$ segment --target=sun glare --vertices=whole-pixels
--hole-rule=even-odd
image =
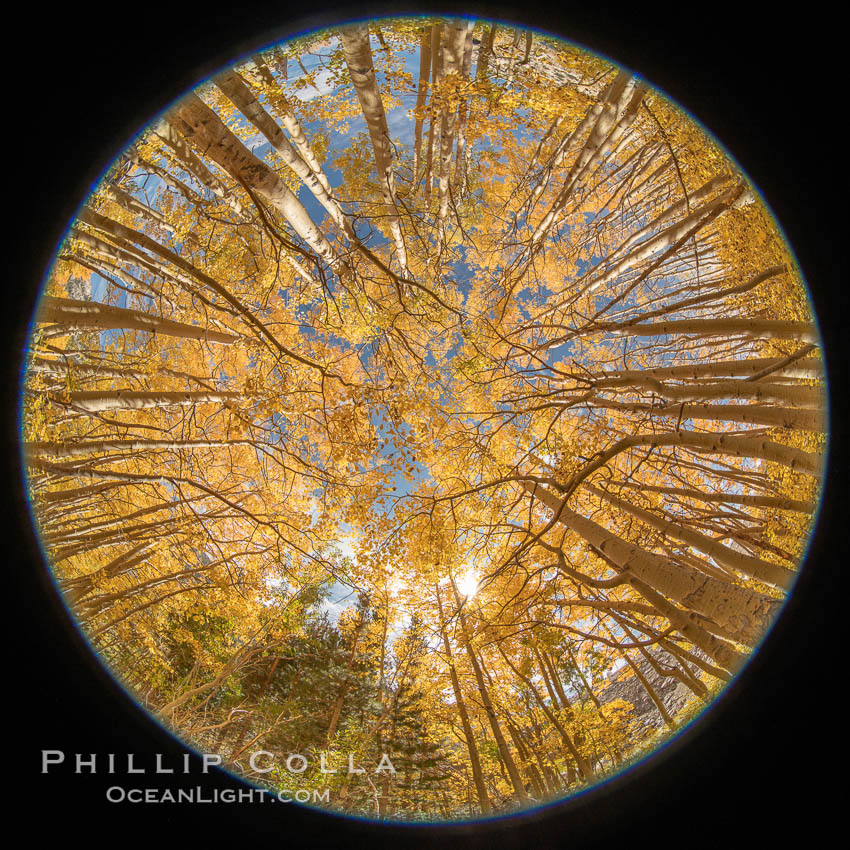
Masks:
[[[468,599],[473,597],[478,592],[478,579],[473,571],[469,571],[457,581],[457,589],[461,595]]]

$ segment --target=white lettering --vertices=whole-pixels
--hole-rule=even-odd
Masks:
[[[292,754],[287,758],[286,763],[287,770],[291,773],[302,773],[308,768],[308,761],[302,754]],[[292,762],[297,759],[300,759],[301,765],[299,768],[293,767]]]
[[[272,764],[265,768],[257,767],[257,759],[262,756],[267,756],[273,759],[273,753],[261,750],[251,754],[249,760],[249,764],[252,770],[258,773],[267,773],[274,769]]]
[[[208,774],[210,766],[216,766],[221,765],[222,761],[221,756],[217,754],[202,753],[203,767],[202,769],[204,774]]]
[[[42,750],[42,773],[48,773],[48,764],[58,764],[64,762],[65,758],[63,751],[55,750]]]
[[[82,772],[82,767],[85,766],[89,768],[89,773],[93,774],[96,773],[96,754],[89,754],[90,758],[86,760],[82,758],[82,754],[76,754],[76,764],[75,773],[78,774]]]
[[[392,763],[387,753],[382,753],[382,756],[378,766],[374,772],[381,772],[385,770],[389,770],[394,774],[397,772]]]

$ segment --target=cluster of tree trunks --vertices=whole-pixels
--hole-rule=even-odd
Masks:
[[[365,23],[346,26],[326,46],[344,70],[340,85],[366,127],[377,194],[351,198],[346,175],[332,181],[310,133],[281,47],[254,57],[178,102],[108,177],[79,214],[39,308],[25,383],[25,443],[30,489],[45,549],[65,595],[97,647],[179,729],[214,733],[235,763],[251,744],[280,733],[282,717],[261,724],[259,706],[275,688],[287,611],[317,614],[301,597],[335,582],[355,587],[383,618],[362,606],[318,726],[316,747],[329,746],[343,733],[365,655],[380,644],[378,714],[362,721],[377,746],[397,739],[415,666],[431,663],[434,718],[456,734],[457,764],[477,813],[547,798],[612,771],[630,748],[597,732],[620,723],[604,701],[604,668],[619,660],[639,679],[668,728],[677,724],[644,672],[646,664],[703,700],[733,675],[776,619],[799,566],[822,475],[827,420],[817,326],[805,307],[777,316],[771,292],[806,301],[797,273],[766,248],[737,266],[722,247],[729,229],[746,228],[753,195],[731,166],[706,179],[691,175],[685,134],[644,82],[595,58],[594,73],[560,87],[538,73],[555,49],[490,24],[447,19],[376,35]],[[394,611],[374,605],[386,577],[367,559],[347,564],[333,547],[355,520],[390,541],[417,619],[430,622],[435,640],[397,656],[393,684],[388,685]],[[257,627],[211,671],[200,659],[178,682],[178,642],[154,631],[210,621],[224,604]],[[419,70],[407,149],[391,137],[387,112],[396,46],[417,50]],[[511,93],[540,95],[536,85],[562,106],[534,120],[531,141],[513,128],[524,118]],[[201,722],[233,679],[266,676],[249,702]],[[91,299],[68,297],[67,277],[94,274],[107,294]],[[480,579],[478,593],[463,595],[456,579],[470,563]],[[494,165],[481,152],[501,130],[505,165]],[[285,604],[266,601],[270,573],[289,588]],[[374,789],[377,816],[388,816],[390,779]],[[245,139],[253,133],[274,152],[262,156]],[[324,210],[318,222],[299,186]],[[344,784],[339,805],[354,805]]]

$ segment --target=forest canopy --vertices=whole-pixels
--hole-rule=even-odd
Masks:
[[[380,820],[455,820],[507,812],[566,796],[612,775],[660,745],[713,700],[762,641],[794,583],[817,509],[827,441],[823,363],[817,326],[794,255],[757,191],[710,135],[647,82],[576,45],[493,21],[418,17],[362,22],[293,38],[222,70],[159,116],[116,161],[76,215],[48,276],[33,325],[22,389],[22,437],[29,492],[47,563],[94,651],[143,706],[194,748],[221,756],[232,772],[271,789],[319,789],[321,806]]]

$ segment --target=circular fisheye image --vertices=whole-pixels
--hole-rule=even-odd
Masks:
[[[58,248],[31,325],[21,390],[21,443],[31,509],[48,568],[92,651],[137,703],[190,748],[215,757],[234,775],[295,803],[383,822],[453,822],[511,814],[568,798],[622,772],[659,749],[710,705],[742,669],[776,620],[802,566],[817,510],[827,442],[825,381],[818,325],[792,249],[758,192],[715,138],[648,81],[560,37],[495,21],[469,18],[399,17],[355,22],[278,42],[221,70],[150,122],[93,188]]]

